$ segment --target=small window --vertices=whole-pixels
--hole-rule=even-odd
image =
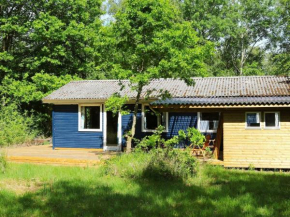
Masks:
[[[152,110],[149,106],[145,105],[144,107],[143,105],[143,131],[153,131],[160,125],[164,126],[166,131],[167,129],[167,113],[165,112],[157,113]]]
[[[81,105],[83,106],[79,106],[80,110],[80,122],[79,120],[80,125],[79,130],[84,131],[100,131],[101,129],[101,106],[91,105]]]
[[[217,112],[215,113],[201,113],[200,116],[199,130],[202,132],[215,132],[217,130],[219,121],[219,113]]]
[[[249,128],[259,128],[261,127],[260,118],[260,113],[258,112],[249,112],[247,113],[246,114],[246,127]]]
[[[279,120],[279,112],[265,112],[264,116],[265,120],[265,128],[279,128],[280,125]]]

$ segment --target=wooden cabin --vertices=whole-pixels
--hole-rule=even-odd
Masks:
[[[138,112],[137,119],[136,137],[140,139],[147,135],[151,134],[158,125],[162,125],[166,128],[163,134],[166,139],[178,134],[179,129],[185,130],[189,127],[194,127],[200,130],[204,135],[211,134],[211,139],[216,141],[214,157],[222,160],[225,167],[247,167],[252,166],[256,168],[290,168],[290,81],[289,77],[265,76],[243,76],[239,77],[218,77],[194,78],[195,86],[187,86],[182,80],[172,79],[163,79],[153,80],[144,90]],[[134,96],[137,94],[131,91],[126,80],[121,81],[125,88],[120,90],[120,80],[97,80],[89,81],[74,81],[62,87],[43,99],[44,103],[54,104],[52,116],[53,142],[53,148],[98,148],[106,150],[121,150],[127,144],[123,135],[131,128],[132,123]],[[119,114],[115,116],[105,108],[105,101],[115,92],[129,97],[127,108],[131,110],[131,114],[123,115]],[[160,91],[168,91],[172,97],[165,100],[159,100]],[[158,110],[162,115],[157,117],[150,109]],[[145,100],[146,92],[152,91],[149,100]]]

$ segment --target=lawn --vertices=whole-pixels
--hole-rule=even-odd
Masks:
[[[104,175],[100,168],[88,168],[17,164],[10,163],[6,174],[0,174],[0,216],[121,216],[144,216],[148,217],[155,216],[290,216],[290,175],[286,173],[262,172],[231,170],[227,170],[220,167],[207,166],[201,167],[196,177],[186,183],[180,180],[154,179],[143,178],[133,179]]]

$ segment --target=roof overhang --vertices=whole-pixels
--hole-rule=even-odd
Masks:
[[[231,108],[236,108],[259,107],[290,107],[290,96],[276,96],[272,97],[215,97],[199,98],[195,97],[191,98],[173,98],[162,100],[158,100],[151,103],[151,106],[157,108],[171,107],[172,108],[226,108],[224,107]]]

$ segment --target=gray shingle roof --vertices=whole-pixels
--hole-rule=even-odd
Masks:
[[[286,104],[290,104],[290,97],[288,96],[280,96],[282,97],[276,96],[278,97],[228,97],[206,98],[172,98],[164,100],[158,100],[151,103],[149,104],[154,105],[195,105],[199,106],[208,105],[264,105],[277,104],[281,105]]]
[[[205,101],[214,103],[219,101],[224,103],[231,102],[237,102],[235,103],[245,102],[252,103],[263,100],[269,101],[286,100],[286,98],[290,97],[290,81],[289,77],[277,76],[242,76],[240,77],[217,77],[193,78],[196,84],[193,86],[187,86],[184,81],[175,79],[161,79],[153,80],[149,85],[145,87],[141,97],[144,98],[147,90],[155,90],[151,93],[150,97],[154,99],[158,98],[161,90],[165,90],[169,92],[173,98],[181,98],[179,102],[187,102],[195,103]],[[131,99],[135,97],[136,93],[131,91],[127,80],[122,80],[121,82],[125,87],[120,91],[120,81],[116,80],[83,80],[81,81],[74,81],[67,84],[52,93],[43,99],[44,102],[54,102],[60,100],[65,101],[63,100],[93,99],[104,100],[111,96],[112,94],[117,92],[123,95],[128,95]],[[191,98],[187,100],[183,98]],[[266,100],[266,97],[271,97]],[[277,96],[279,100],[276,100]]]

